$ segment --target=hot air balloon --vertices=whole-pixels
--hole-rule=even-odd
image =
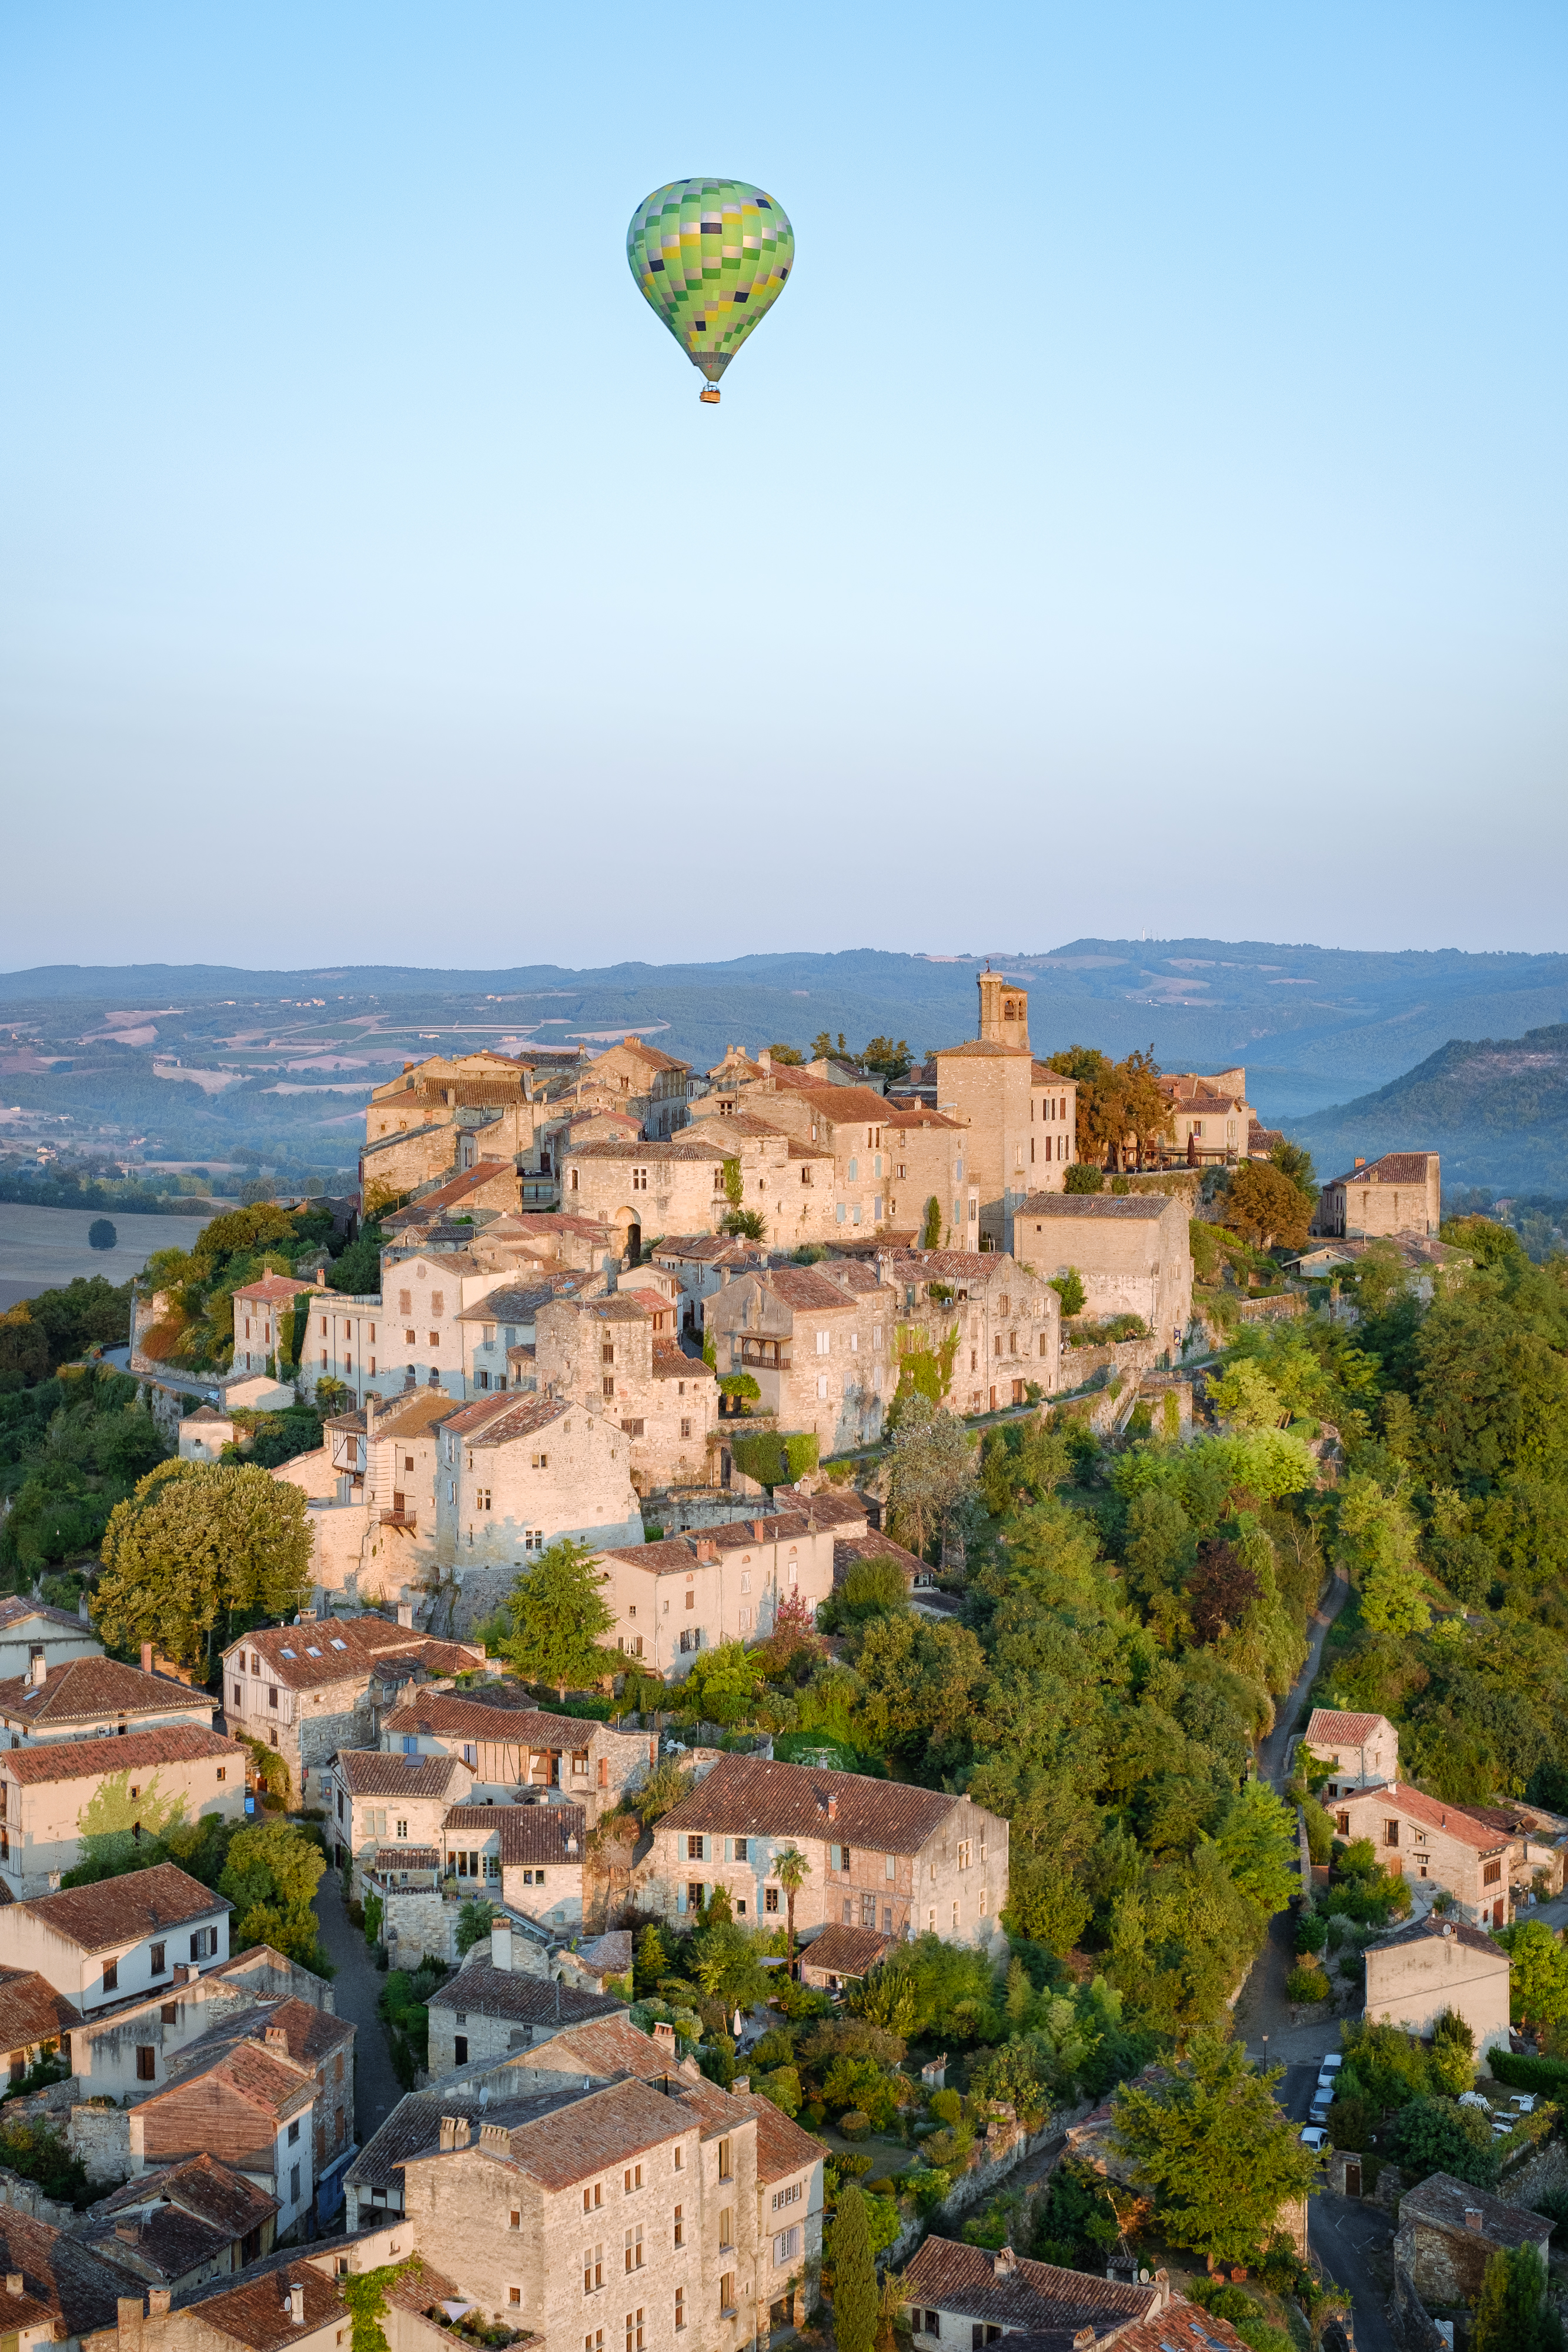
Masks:
[[[719,403],[718,379],[737,352],[779,295],[793,266],[794,240],[789,220],[775,199],[750,184],[715,177],[695,177],[672,183],[653,192],[637,208],[628,227],[628,264],[645,299],[706,379],[699,397],[705,404]]]

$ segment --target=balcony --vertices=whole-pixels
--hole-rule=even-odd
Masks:
[[[382,1528],[402,1530],[413,1534],[417,1528],[417,1512],[398,1507],[380,1513],[379,1523]]]

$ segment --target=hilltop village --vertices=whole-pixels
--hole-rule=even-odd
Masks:
[[[1568,1973],[1558,1934],[1568,1835],[1549,1432],[1568,1392],[1560,1278],[1479,1217],[1445,1224],[1435,1153],[1358,1162],[1327,1182],[1249,1106],[1244,1069],[1186,1074],[1030,1044],[1027,992],[987,971],[974,1037],[931,1055],[732,1050],[703,1074],[628,1035],[604,1051],[413,1061],[371,1098],[356,1199],[256,1204],[149,1263],[122,1370],[92,1349],[1,1393],[14,1591],[0,1617],[0,2021],[14,2094],[0,2122],[0,2218],[17,2348],[409,2352],[441,2336],[560,2352],[743,2352],[830,2326],[841,2352],[962,2352],[1007,2333],[1061,2347],[1280,2347],[1347,2300],[1312,2249],[1308,2200],[1396,2184],[1393,2307],[1406,2343],[1549,2255]],[[1456,1424],[1455,1363],[1509,1362],[1512,1413]],[[1270,2036],[1322,2064],[1316,2093],[1247,2056]],[[1167,2160],[1198,2116],[1208,2153],[1189,2178]]]

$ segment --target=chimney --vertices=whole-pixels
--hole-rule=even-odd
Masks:
[[[993,2260],[993,2274],[999,2278],[1010,2277],[1016,2271],[1016,2256],[1011,2246],[1005,2246],[995,2253]]]
[[[303,2326],[305,2321],[305,2292],[303,2283],[290,2280],[287,2286],[287,2296],[289,2317],[292,2324],[297,2326]]]
[[[149,2317],[161,2317],[169,2315],[172,2298],[171,2291],[166,2289],[151,2289],[147,2297],[147,2310]]]
[[[142,2329],[143,2304],[141,2296],[140,2293],[132,2296],[117,2298],[117,2333],[120,2343],[140,2343]],[[21,2273],[8,2273],[6,2280],[7,2294],[18,2296],[24,2291]]]
[[[470,2138],[470,2120],[465,2116],[444,2116],[440,2118],[439,2146],[442,2151],[456,2150],[467,2147]]]
[[[1479,2233],[1483,2227],[1483,2215],[1480,2209],[1467,2206],[1464,2216],[1464,2225],[1467,2231]]]
[[[838,1800],[836,1794],[830,1792],[827,1802],[827,1814],[830,1822],[836,1820],[838,1811]]]
[[[491,1926],[491,1961],[493,1968],[499,1972],[513,1973],[513,1929],[510,1924],[497,1921]]]
[[[268,2051],[276,2051],[287,2054],[287,2033],[281,2026],[271,2025],[265,2029],[265,2042]]]
[[[729,2087],[733,2093],[748,2094],[751,2086],[748,2074],[735,2076]]]
[[[1160,2267],[1155,2272],[1154,2283],[1158,2297],[1155,2309],[1163,2312],[1168,2305],[1170,2298],[1170,2285],[1168,2270]]]
[[[770,1074],[771,1065],[771,1053],[768,1047],[760,1048],[756,1057],[759,1068],[766,1074]]]
[[[1073,2352],[1091,2352],[1096,2341],[1095,2331],[1092,2326],[1087,2326],[1075,2331],[1072,2340]]]
[[[374,1436],[378,1400],[373,1391],[367,1391],[364,1401],[364,1409],[367,1442]]]
[[[673,2053],[674,2050],[676,2039],[674,2025],[667,2021],[655,2021],[653,2028],[653,2036],[656,2044]]]
[[[1355,1170],[1361,1170],[1366,1165],[1364,1158],[1358,1157],[1354,1159],[1354,1166]]]
[[[399,1602],[396,1609],[396,1621],[400,1627],[412,1629],[413,1625],[413,1604],[406,1602]]]
[[[140,1644],[141,1669],[142,1673],[151,1675],[153,1671],[153,1646],[152,1643],[144,1641]]]
[[[28,1678],[33,1686],[42,1686],[47,1680],[47,1668],[46,1656],[41,1653],[29,1660]]]

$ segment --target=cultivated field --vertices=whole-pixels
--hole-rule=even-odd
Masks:
[[[161,1248],[192,1248],[208,1216],[178,1217],[110,1213],[118,1237],[117,1248],[104,1253],[89,1248],[88,1229],[100,1212],[50,1208],[0,1202],[0,1309],[79,1276],[100,1275],[118,1286],[141,1270],[148,1256]]]

